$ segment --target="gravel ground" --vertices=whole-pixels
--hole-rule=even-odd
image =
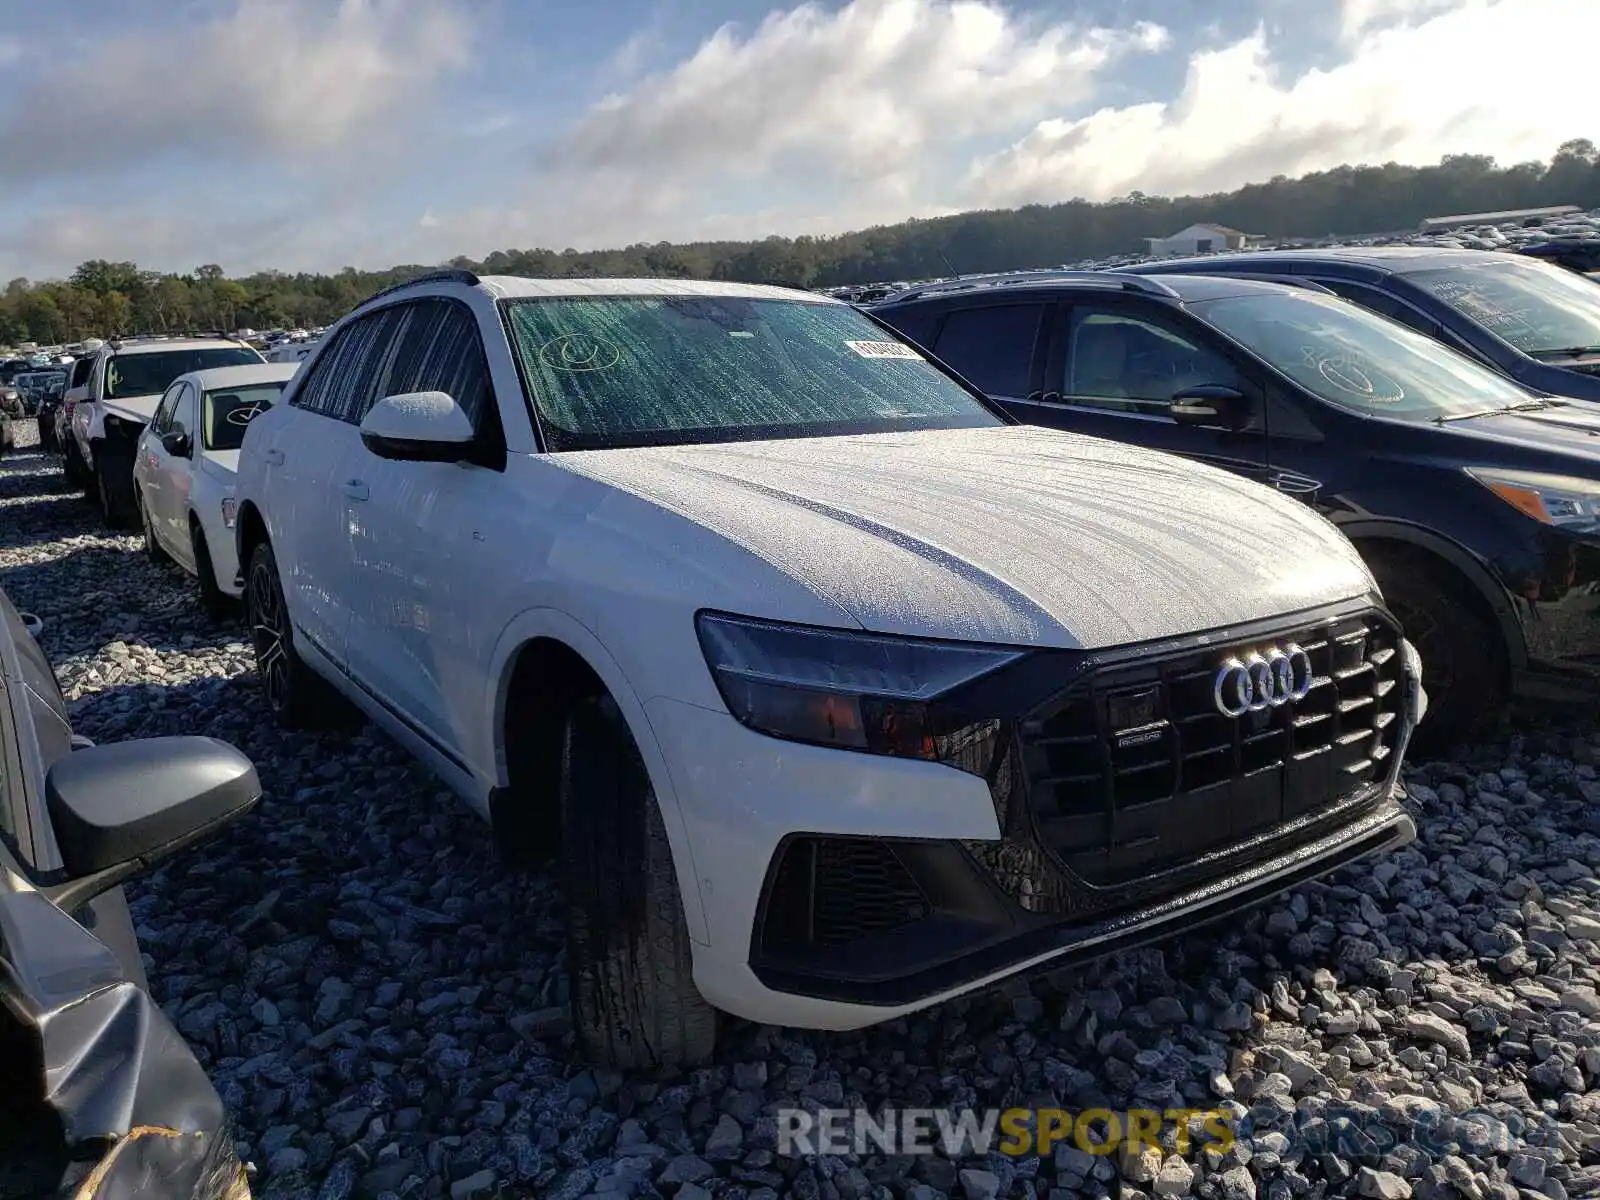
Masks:
[[[835,1197],[1184,1196],[1235,1199],[1335,1196],[1553,1200],[1600,1195],[1600,735],[1537,729],[1407,773],[1421,838],[1402,854],[1306,887],[1218,932],[1122,956],[1071,978],[1049,977],[851,1036],[798,1033],[732,1022],[715,1066],[670,1078],[625,1077],[575,1064],[565,1033],[561,911],[551,877],[511,875],[495,863],[485,827],[379,733],[285,737],[259,703],[240,628],[208,622],[186,577],[146,561],[135,538],[107,535],[48,460],[26,451],[0,463],[0,581],[20,607],[39,614],[79,731],[100,741],[202,731],[234,741],[256,760],[268,793],[259,811],[204,850],[166,866],[131,891],[158,998],[206,1063],[233,1115],[261,1197],[491,1196]],[[1047,1156],[792,1158],[775,1154],[775,1108],[854,1106],[1230,1107],[1248,1130],[1228,1153],[1090,1155],[1068,1145]]]

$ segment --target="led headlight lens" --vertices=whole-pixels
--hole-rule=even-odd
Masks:
[[[1600,480],[1499,468],[1466,468],[1469,475],[1524,514],[1542,523],[1581,532],[1600,532]]]
[[[998,745],[1000,720],[960,712],[940,700],[955,689],[1021,658],[1024,652],[1012,648],[926,640],[792,625],[704,612],[696,620],[702,648],[729,711],[744,724],[772,736],[843,749],[943,762],[986,775]]]

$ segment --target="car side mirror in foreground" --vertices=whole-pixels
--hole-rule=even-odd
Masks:
[[[185,457],[189,454],[190,442],[189,436],[185,433],[173,431],[161,436],[161,443],[165,451],[173,457]]]
[[[1170,413],[1174,420],[1182,424],[1237,430],[1242,429],[1248,424],[1251,413],[1250,399],[1237,389],[1223,385],[1199,385],[1177,393],[1171,401]]]
[[[173,854],[211,836],[253,807],[262,796],[258,775],[249,758],[227,743],[208,737],[162,737],[84,748],[57,761],[46,775],[45,799],[68,880],[44,890],[55,903],[69,912]]]
[[[382,458],[406,461],[460,462],[469,455],[474,437],[472,422],[460,405],[448,394],[439,390],[387,396],[374,404],[360,424],[361,438],[368,449]]]

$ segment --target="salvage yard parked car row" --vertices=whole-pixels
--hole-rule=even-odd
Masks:
[[[1101,954],[1207,920],[1415,835],[1391,794],[1414,727],[1441,739],[1480,731],[1510,693],[1592,685],[1591,486],[1586,405],[1547,398],[1294,274],[1045,273],[953,281],[857,307],[790,289],[660,280],[531,281],[446,270],[378,294],[328,330],[302,363],[273,366],[234,342],[112,342],[87,357],[71,427],[102,435],[71,442],[114,524],[132,507],[152,558],[178,560],[217,617],[241,594],[268,705],[289,729],[339,721],[354,708],[386,730],[487,818],[506,859],[564,864],[574,1027],[591,1057],[621,1066],[697,1063],[711,1055],[719,1010],[770,1023],[844,1030],[895,1018],[1028,969]],[[135,446],[123,494],[107,429]]]
[[[152,559],[176,558],[216,616],[240,593],[265,705],[291,731],[367,716],[484,815],[508,864],[554,859],[564,888],[570,1011],[580,1051],[615,1068],[679,1067],[711,1059],[722,1011],[770,1024],[843,1031],[894,1020],[1033,970],[1078,963],[1228,916],[1345,864],[1403,848],[1418,830],[1396,793],[1411,735],[1435,728],[1427,680],[1461,713],[1467,657],[1440,677],[1407,640],[1459,645],[1420,619],[1415,571],[1386,573],[1334,497],[1387,528],[1424,524],[1369,499],[1358,456],[1401,491],[1408,471],[1437,468],[1436,501],[1505,536],[1547,572],[1509,610],[1527,639],[1562,619],[1586,633],[1587,495],[1546,458],[1589,419],[1303,281],[1104,275],[979,281],[894,299],[873,311],[787,289],[676,280],[528,280],[446,271],[379,293],[328,330],[302,364],[199,366],[169,381],[136,431],[127,498]],[[131,790],[83,749],[56,775],[63,797],[79,773],[101,819]],[[254,803],[253,772],[214,743],[208,777],[227,776],[217,821]],[[169,760],[176,792],[198,748],[129,748],[122,766]],[[1032,309],[996,332],[981,325],[1003,307]]]
[[[1265,253],[1227,260],[1254,263],[1257,272],[1175,273],[1091,272],[969,280],[910,290],[871,308],[871,313],[960,372],[1019,419],[1184,455],[1268,483],[1313,505],[1349,536],[1371,566],[1389,606],[1422,652],[1433,710],[1426,732],[1436,747],[1484,732],[1499,720],[1512,696],[1594,706],[1600,685],[1600,408],[1532,391],[1477,361],[1334,294],[1334,283],[1266,271],[1279,256]],[[1600,287],[1559,272],[1566,279],[1600,297]]]
[[[1031,968],[1107,953],[1211,919],[1356,858],[1405,844],[1415,829],[1391,796],[1411,729],[1426,711],[1420,663],[1351,543],[1294,498],[1174,456],[1016,424],[970,387],[846,303],[783,289],[680,281],[483,279],[453,270],[381,292],[332,328],[274,404],[249,422],[239,455],[235,536],[258,667],[269,705],[287,727],[313,725],[354,704],[485,814],[509,859],[559,858],[565,871],[573,1024],[584,1051],[615,1066],[682,1065],[710,1057],[719,1009],[769,1023],[841,1030],[889,1020]]]

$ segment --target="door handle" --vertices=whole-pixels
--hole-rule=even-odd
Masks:
[[[282,450],[275,448],[270,448],[263,452],[263,458],[268,465],[275,466],[280,466],[284,464],[285,460],[285,455]]]
[[[347,498],[358,501],[366,501],[369,497],[369,488],[364,482],[357,479],[346,480],[340,487]]]

